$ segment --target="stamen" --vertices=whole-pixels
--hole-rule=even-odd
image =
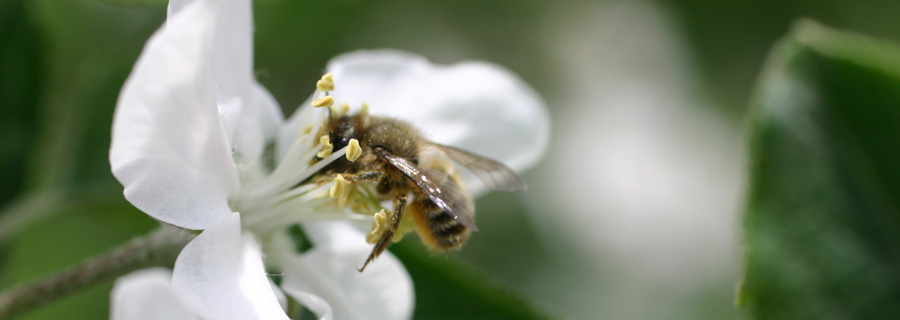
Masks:
[[[318,80],[316,86],[318,90],[323,91],[333,91],[335,88],[334,83],[330,81],[324,80]]]
[[[349,111],[350,107],[349,103],[340,103],[339,106],[338,111],[339,111],[341,115],[346,115]]]
[[[332,142],[331,144],[329,137],[326,135],[322,135],[319,140],[319,144],[322,148],[323,149],[316,154],[318,158],[324,158],[330,155],[331,155],[333,147]]]
[[[362,150],[357,139],[351,139],[347,147],[347,150],[346,157],[349,161],[354,162],[361,156],[362,152]]]
[[[311,125],[306,125],[301,132],[301,134],[298,138],[311,133],[313,128],[313,125],[309,124]]]
[[[325,107],[330,107],[334,104],[334,100],[332,96],[327,96],[314,100],[311,105],[316,108]]]
[[[339,107],[333,105],[329,107],[329,112],[330,116],[335,117],[339,117],[343,114],[340,113]]]
[[[331,72],[324,74],[321,78],[321,80],[331,82],[333,82],[333,73],[329,73]]]
[[[334,184],[329,191],[329,195],[337,201],[338,209],[342,212],[353,199],[355,195],[354,191],[356,188],[348,181],[342,175],[338,174],[334,180]]]
[[[374,244],[378,242],[384,233],[390,229],[390,226],[387,219],[388,213],[386,209],[382,209],[373,216],[373,220],[372,227],[371,231],[367,234],[366,239],[367,243]]]
[[[329,194],[332,198],[336,198],[337,195],[343,193],[345,188],[347,188],[349,183],[347,181],[343,176],[344,175],[337,174],[334,180],[335,184],[329,189]]]
[[[369,104],[365,102],[363,102],[360,110],[359,113],[364,115],[369,113]]]

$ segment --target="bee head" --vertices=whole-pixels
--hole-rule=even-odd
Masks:
[[[338,119],[337,124],[333,130],[329,132],[329,138],[333,145],[332,151],[335,152],[347,146],[351,139],[357,138],[356,130],[351,117],[343,116]]]

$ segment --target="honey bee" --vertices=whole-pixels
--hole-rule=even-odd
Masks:
[[[467,240],[471,232],[478,230],[474,221],[474,205],[470,196],[464,189],[458,176],[454,174],[452,164],[448,161],[420,161],[427,149],[435,150],[447,158],[467,168],[480,178],[489,189],[509,192],[528,188],[523,179],[502,163],[456,148],[428,141],[410,124],[399,119],[369,115],[366,109],[351,115],[331,112],[322,129],[330,137],[333,152],[345,147],[355,138],[363,151],[357,160],[352,162],[342,157],[322,169],[321,174],[343,174],[350,183],[372,183],[380,200],[394,200],[389,229],[378,239],[370,255],[359,270],[360,272],[386,249],[397,230],[405,209],[409,207],[408,213],[413,215],[417,232],[425,245],[431,249],[440,252],[460,248]]]

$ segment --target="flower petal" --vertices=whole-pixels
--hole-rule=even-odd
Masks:
[[[116,280],[116,282],[111,294],[111,301],[110,320],[164,320],[199,319],[184,307],[176,296],[171,285],[171,273],[168,269],[160,268],[152,268],[133,272]]]
[[[277,101],[267,89],[260,84],[254,81],[254,102],[256,106],[255,110],[255,117],[261,129],[265,141],[272,140],[280,134],[279,129],[284,121],[283,113],[280,106]]]
[[[171,224],[192,229],[204,229],[232,212],[227,203],[229,195],[235,193],[238,187],[237,173],[216,109],[210,59],[212,46],[214,11],[208,1],[196,1],[181,10],[151,37],[124,86],[118,100],[113,124],[110,160],[113,173],[125,188],[125,197],[136,207],[155,218]]]
[[[253,47],[252,30],[252,8],[250,0],[218,0],[218,13],[215,27],[214,54],[216,88],[220,103],[238,98],[243,105],[250,105],[254,104],[253,98],[255,81],[252,72]]]
[[[323,298],[333,309],[335,319],[409,319],[412,313],[414,298],[412,280],[399,260],[386,251],[362,273],[357,271],[372,249],[365,241],[365,235],[346,222],[313,222],[304,224],[304,230],[313,243],[313,249],[301,255],[295,253],[289,236],[285,233],[279,233],[273,236],[269,258],[275,260],[281,267],[284,273],[284,280],[282,286],[287,293],[295,296],[297,292],[306,292]],[[308,306],[311,310],[315,306]]]
[[[206,319],[288,319],[280,305],[266,276],[258,244],[250,235],[241,235],[240,214],[234,213],[230,219],[225,219],[219,224],[207,229],[185,247],[177,259],[174,267],[172,283],[177,293],[195,313]]]
[[[228,136],[237,154],[236,160],[243,165],[251,165],[260,164],[260,159],[266,144],[274,135],[272,125],[280,124],[281,112],[271,95],[256,82],[252,71],[253,53],[252,23],[252,8],[250,0],[219,0],[219,11],[215,36],[214,49],[215,76],[219,111]],[[278,122],[272,123],[273,110]]]
[[[267,142],[273,140],[274,132],[283,120],[280,108],[277,103],[266,90],[255,81],[252,72],[253,49],[252,44],[252,9],[250,0],[226,0],[217,2],[217,18],[215,28],[213,58],[218,110],[226,132],[226,136],[231,142],[240,163],[246,165],[258,164]],[[171,0],[169,4],[169,16],[176,14],[186,5],[197,0]]]
[[[549,140],[549,117],[544,103],[535,91],[514,74],[499,66],[484,62],[465,62],[451,66],[435,66],[420,56],[404,52],[387,50],[352,52],[338,56],[329,62],[328,70],[334,73],[336,88],[334,95],[337,102],[344,102],[357,106],[364,102],[369,103],[373,114],[387,115],[410,121],[425,133],[426,137],[435,142],[459,147],[502,162],[514,169],[521,170],[535,164],[544,152]]]
[[[233,137],[234,145],[237,155],[238,163],[248,166],[258,165],[260,170],[263,164],[262,157],[267,143],[273,142],[278,133],[283,121],[283,118],[280,107],[272,95],[263,87],[254,81],[252,103],[241,107],[242,113],[236,120]]]
[[[184,8],[196,0],[170,0],[168,4],[167,11],[167,18],[171,20],[173,16],[178,13]]]
[[[318,320],[330,320],[334,319],[332,308],[327,301],[315,295],[305,292],[294,290],[290,288],[285,288],[285,291],[304,306],[318,316]]]

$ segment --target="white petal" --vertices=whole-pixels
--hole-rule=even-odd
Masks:
[[[328,302],[318,296],[305,292],[294,290],[290,288],[285,288],[288,294],[295,299],[305,307],[317,315],[319,320],[332,320],[334,317],[332,309]]]
[[[250,0],[219,0],[219,12],[216,27],[214,50],[215,75],[219,110],[228,136],[234,144],[238,162],[244,165],[258,164],[268,138],[275,136],[267,133],[273,129],[266,126],[271,124],[271,109],[261,110],[259,108],[270,108],[277,105],[268,93],[262,90],[264,97],[260,97],[260,87],[256,82],[252,72],[253,49],[252,26],[252,8]],[[280,110],[277,110],[278,115],[280,119]]]
[[[217,92],[221,102],[236,98],[240,99],[243,104],[253,104],[254,79],[252,73],[253,46],[252,31],[252,9],[250,0],[218,0],[218,12],[215,30],[214,57]]]
[[[184,8],[188,5],[194,2],[196,0],[170,0],[168,4],[167,11],[167,15],[168,19],[172,19],[173,16],[178,13]]]
[[[219,121],[214,98],[214,86],[212,78],[211,52],[214,12],[208,1],[196,1],[180,11],[150,38],[120,94],[114,118],[110,161],[113,173],[125,188],[125,197],[140,210],[164,222],[191,229],[203,229],[231,213],[227,200],[238,188],[237,174],[223,130]]]
[[[277,158],[280,162],[297,140],[306,126],[313,126],[317,124],[321,125],[328,112],[325,108],[314,108],[310,106],[310,101],[306,101],[301,107],[297,109],[291,117],[281,126],[276,146]]]
[[[362,273],[357,271],[371,251],[371,246],[365,242],[365,235],[346,222],[315,222],[304,224],[304,230],[313,243],[313,249],[301,255],[295,253],[288,235],[281,233],[274,235],[269,258],[277,261],[285,274],[282,286],[287,293],[306,292],[323,298],[333,309],[335,319],[410,319],[413,308],[414,296],[411,278],[398,259],[386,251]]]
[[[262,155],[268,142],[273,142],[283,121],[281,110],[277,102],[266,89],[254,81],[252,104],[241,106],[242,114],[236,117],[233,138],[235,149],[240,157],[240,163],[250,166],[255,165],[262,165]],[[231,101],[236,103],[237,99]]]
[[[281,307],[269,282],[262,263],[261,255],[257,242],[249,235],[241,235],[240,215],[236,212],[230,219],[226,219],[221,223],[206,230],[184,248],[176,261],[173,273],[172,283],[177,293],[195,313],[206,319],[288,319]]]
[[[177,298],[171,286],[171,273],[168,269],[160,268],[154,268],[136,271],[117,279],[111,294],[111,303],[110,320],[164,320],[197,319]]]
[[[284,119],[281,108],[277,101],[267,89],[260,84],[254,81],[254,102],[256,106],[255,110],[255,117],[262,130],[263,136],[266,141],[273,139],[280,133],[279,129],[284,121]]]
[[[279,304],[283,310],[287,310],[288,306],[288,302],[287,297],[285,294],[275,282],[270,278],[269,279],[269,284],[273,291]]]
[[[514,74],[499,66],[484,62],[466,62],[450,66],[434,66],[420,56],[397,51],[378,50],[352,52],[338,56],[329,63],[328,70],[334,73],[336,88],[334,95],[337,102],[346,102],[355,107],[368,101],[372,113],[386,115],[410,121],[423,131],[428,139],[440,143],[456,146],[502,162],[514,169],[521,170],[535,164],[547,148],[549,136],[549,117],[544,103],[535,91]]]

